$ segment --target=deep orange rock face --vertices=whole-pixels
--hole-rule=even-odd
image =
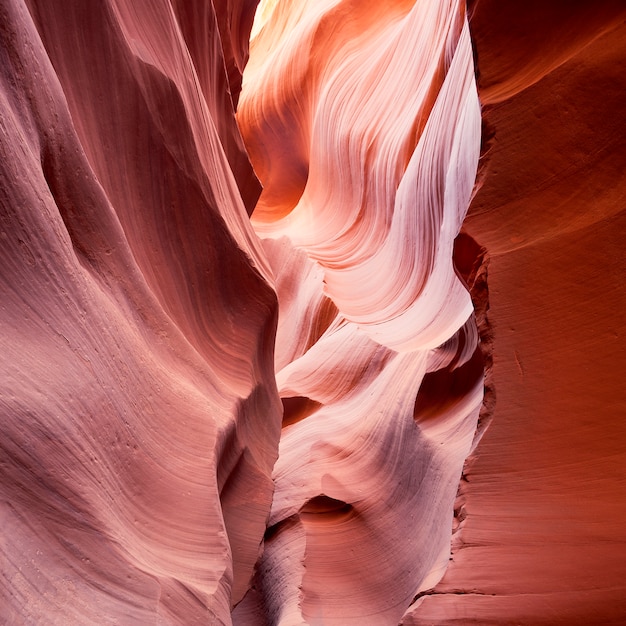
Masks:
[[[626,511],[626,399],[622,380],[626,367],[623,337],[626,306],[624,279],[626,266],[621,239],[625,230],[626,162],[624,110],[626,37],[624,5],[618,2],[503,3],[480,0],[470,7],[470,24],[478,61],[478,84],[490,143],[486,150],[482,181],[463,227],[489,251],[490,318],[495,332],[492,375],[497,395],[495,416],[466,471],[459,502],[465,518],[446,576],[405,623],[556,624],[622,624],[626,613],[624,532],[620,527]]]
[[[241,626],[316,624],[621,624],[625,614],[623,531],[626,455],[623,249],[626,150],[624,117],[626,16],[622,2],[558,2],[444,1],[265,0],[256,11],[256,0],[87,1],[2,0],[0,9],[0,622],[10,624],[233,624]]]

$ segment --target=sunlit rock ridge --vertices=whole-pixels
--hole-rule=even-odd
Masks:
[[[0,0],[0,624],[208,624],[244,626],[470,624],[619,624],[626,613],[623,546],[625,435],[624,350],[619,348],[624,321],[624,155],[625,9],[620,1],[531,3],[522,10],[499,0],[457,1],[253,0]]]
[[[418,593],[435,585],[448,565],[454,501],[464,461],[470,451],[483,398],[484,379],[478,331],[467,283],[454,269],[453,250],[473,189],[480,151],[481,121],[468,26],[462,2],[400,2],[381,5],[318,0],[261,4],[239,101],[238,120],[254,166],[264,188],[251,219],[271,263],[280,305],[275,357],[277,386],[285,407],[278,460],[274,468],[275,489],[268,530],[253,589],[235,611],[237,624],[275,623],[396,624]],[[460,391],[452,394],[453,379]]]

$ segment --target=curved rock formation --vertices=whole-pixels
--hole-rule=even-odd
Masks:
[[[0,0],[0,622],[8,624],[219,624],[243,626],[469,624],[621,624],[626,613],[621,519],[626,515],[624,357],[624,137],[626,11],[621,0],[530,2],[463,0],[263,0],[255,16],[256,0]]]
[[[469,32],[462,2],[397,2],[383,8],[375,3],[296,1],[262,4],[250,50],[238,115],[245,141],[264,188],[252,218],[276,277],[280,313],[276,347],[277,384],[285,409],[279,456],[273,473],[276,487],[263,556],[258,566],[255,588],[234,611],[237,624],[396,624],[416,594],[437,583],[448,563],[454,501],[463,463],[471,448],[483,395],[483,359],[468,286],[453,262],[454,244],[469,203],[478,164],[481,125]]]
[[[495,327],[493,375],[498,396],[494,420],[466,469],[457,508],[464,520],[453,551],[454,557],[441,584],[421,599],[403,624],[622,624],[626,613],[625,566],[622,521],[626,515],[626,399],[623,375],[626,370],[623,331],[626,321],[624,236],[626,184],[626,126],[623,113],[626,88],[626,11],[622,1],[520,3],[479,0],[470,6],[470,24],[478,60],[478,83],[489,140],[481,185],[463,227],[489,250],[490,318]]]
[[[276,458],[281,416],[272,363],[277,304],[264,254],[250,226],[242,195],[253,205],[259,192],[235,122],[216,17],[210,4],[193,12],[183,2],[27,2],[7,0],[0,7],[2,70],[0,322],[3,337],[2,352],[0,441],[2,540],[1,548],[0,621],[13,624],[229,623],[230,608],[246,591],[262,538],[272,495],[271,471]]]

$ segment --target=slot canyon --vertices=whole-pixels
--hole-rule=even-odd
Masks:
[[[0,0],[0,625],[428,626],[481,625],[626,625],[626,301],[626,5],[620,0],[121,0]]]

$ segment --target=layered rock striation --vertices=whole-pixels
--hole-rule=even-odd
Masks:
[[[238,626],[470,624],[620,624],[626,614],[623,549],[625,422],[623,326],[624,128],[624,8],[622,2],[529,2],[396,0],[262,0],[184,0],[0,0],[0,622],[10,624],[234,624]],[[494,379],[500,401],[494,414]]]
[[[432,587],[441,578],[449,559],[454,502],[464,460],[471,450],[484,394],[484,363],[473,305],[466,280],[475,283],[477,252],[466,240],[458,244],[457,257],[465,256],[466,276],[454,264],[454,246],[471,198],[480,152],[481,122],[468,26],[462,2],[396,3],[313,2],[263,3],[259,10],[237,115],[253,164],[265,188],[251,218],[274,272],[279,302],[279,321],[276,345],[276,379],[285,410],[278,460],[274,470],[275,492],[264,549],[253,588],[234,612],[238,624],[395,624],[419,592]]]
[[[462,530],[454,540],[453,559],[442,582],[424,598],[403,624],[513,624],[548,625],[623,624],[626,611],[623,520],[626,515],[626,396],[623,378],[626,367],[623,332],[626,322],[624,235],[626,184],[626,126],[623,113],[626,88],[626,14],[623,2],[500,2],[481,0],[470,3],[470,25],[477,58],[478,84],[486,127],[486,166],[463,228],[489,250],[490,317],[495,333],[492,374],[498,397],[493,421],[466,468],[457,508],[463,511]]]
[[[273,491],[271,472],[277,456],[281,414],[272,365],[277,305],[271,269],[247,217],[261,189],[249,164],[235,120],[229,73],[245,57],[247,45],[240,23],[251,25],[253,6],[241,4],[229,19],[218,21],[211,3],[193,6],[183,2],[27,2],[8,0],[0,5],[1,100],[0,321],[2,344],[0,387],[1,544],[0,622],[65,624],[230,623],[230,607],[245,593],[259,550]]]

